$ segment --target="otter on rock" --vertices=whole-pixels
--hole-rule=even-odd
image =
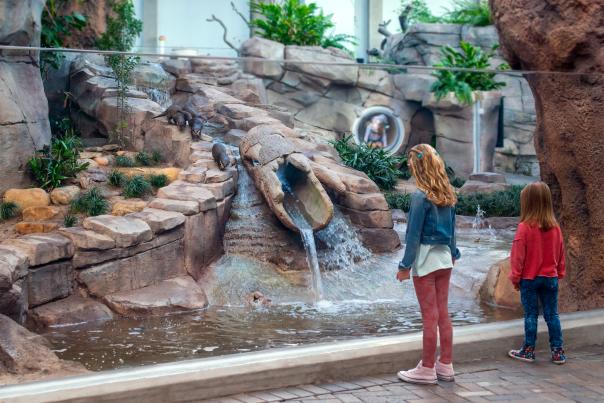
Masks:
[[[224,144],[220,143],[215,143],[212,147],[212,156],[214,160],[217,164],[220,170],[224,170],[230,166],[231,161],[227,153],[227,150]]]

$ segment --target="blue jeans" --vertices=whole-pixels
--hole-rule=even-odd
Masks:
[[[524,308],[525,332],[525,346],[534,347],[536,343],[539,311],[539,302],[540,300],[544,318],[547,324],[549,333],[549,340],[551,349],[563,347],[562,332],[558,312],[558,277],[537,277],[533,280],[521,280],[520,284],[521,300]]]

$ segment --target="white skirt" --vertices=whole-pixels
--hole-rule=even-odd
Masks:
[[[452,257],[450,249],[448,245],[431,245],[421,244],[415,260],[412,266],[412,275],[420,277],[424,276],[441,269],[448,269],[453,267]]]

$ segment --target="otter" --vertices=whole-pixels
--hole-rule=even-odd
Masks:
[[[272,299],[268,298],[258,291],[256,291],[251,293],[246,296],[246,302],[248,306],[270,306],[272,303]]]
[[[188,123],[190,127],[192,137],[196,138],[197,139],[201,138],[202,130],[204,127],[205,123],[204,119],[200,116],[198,115],[194,115],[188,122]]]
[[[217,164],[220,170],[224,170],[230,166],[231,161],[227,153],[227,150],[224,144],[220,143],[215,143],[212,147],[212,156],[214,160]]]

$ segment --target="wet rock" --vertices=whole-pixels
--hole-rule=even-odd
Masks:
[[[205,183],[221,183],[233,178],[234,174],[237,172],[235,167],[235,169],[228,169],[224,171],[217,169],[206,170]]]
[[[254,36],[243,43],[241,47],[240,52],[242,57],[259,58],[273,60],[283,60],[285,53],[285,46],[280,43],[266,39]],[[243,70],[257,76],[266,78],[277,79],[283,75],[283,67],[282,63],[276,62],[271,62],[259,60],[245,60],[243,63]]]
[[[65,375],[70,374],[75,374],[87,372],[81,364],[60,360],[50,349],[46,341],[43,337],[29,331],[4,315],[0,315],[0,356],[2,356],[0,363],[0,373],[14,375],[25,375],[35,373],[41,375],[56,374],[60,373]],[[4,383],[8,380],[0,375],[0,383]]]
[[[342,212],[348,216],[352,222],[352,223],[360,225],[366,228],[393,228],[392,213],[388,210],[385,211],[381,210],[361,211],[342,207]]]
[[[108,295],[103,299],[113,310],[123,316],[133,317],[149,315],[164,315],[179,312],[202,309],[208,306],[208,301],[204,292],[191,277],[186,276],[163,281],[158,284],[132,291],[125,291]]]
[[[151,230],[147,223],[141,220],[127,217],[119,217],[107,215],[103,215],[95,217],[88,217],[83,222],[84,229],[92,230],[115,239],[117,247],[126,247],[138,244],[142,242],[149,241],[153,235]]]
[[[358,233],[362,241],[364,246],[371,250],[374,253],[388,253],[400,248],[401,242],[398,234],[394,229],[386,228],[358,228]]]
[[[43,221],[52,219],[56,217],[59,213],[59,209],[55,207],[45,206],[47,207],[30,207],[23,209],[22,213],[22,217],[24,221]]]
[[[513,285],[509,278],[511,270],[510,259],[508,258],[495,264],[490,268],[486,279],[481,288],[479,293],[481,301],[492,305],[514,309],[521,309],[520,293],[514,289]]]
[[[138,64],[132,72],[132,81],[135,86],[147,88],[158,89],[168,92],[172,92],[175,87],[175,78],[165,71],[160,64],[154,63],[147,63],[143,62]]]
[[[196,201],[176,200],[172,199],[156,198],[150,202],[148,207],[152,208],[157,209],[181,213],[187,216],[199,213],[200,209],[199,203]]]
[[[59,226],[57,223],[43,222],[20,222],[15,225],[15,231],[21,235],[51,233],[59,228]]]
[[[28,300],[30,308],[44,304],[59,298],[64,298],[68,296],[73,292],[75,275],[71,262],[56,262],[34,268],[30,268],[27,281],[28,287]]]
[[[285,46],[285,57],[286,61],[299,62],[295,64],[289,63],[285,64],[287,69],[326,79],[336,84],[349,85],[357,85],[359,67],[346,53],[340,50],[332,48],[327,48],[303,46]],[[348,65],[326,65],[311,63],[313,62],[326,62],[350,64]]]
[[[50,198],[47,192],[39,188],[33,188],[29,189],[9,189],[4,193],[4,202],[13,202],[18,205],[21,210],[31,207],[45,207],[50,205]]]
[[[246,131],[236,129],[232,129],[225,135],[224,139],[227,143],[235,146],[239,146],[239,144],[243,138],[244,138],[247,133]]]
[[[62,187],[56,188],[49,194],[53,204],[60,205],[69,205],[74,198],[78,196],[81,190],[78,186],[66,186]]]
[[[36,327],[41,328],[45,328],[53,326],[60,326],[78,324],[90,322],[109,320],[114,318],[112,311],[106,306],[101,303],[91,299],[74,295],[67,298],[45,304],[33,309],[29,314],[30,318]]]
[[[94,250],[105,250],[114,248],[116,244],[114,239],[108,236],[92,231],[90,231],[80,227],[72,227],[70,228],[61,228],[59,231],[62,235],[70,239],[77,249]]]
[[[185,275],[184,256],[184,241],[181,239],[164,245],[129,257],[108,262],[78,271],[77,276],[80,283],[84,285],[91,294],[97,297],[101,297],[123,291],[130,291],[156,284],[161,281]]]
[[[216,198],[213,193],[204,187],[203,186],[181,181],[176,181],[166,187],[159,189],[157,196],[164,199],[168,199],[198,202],[200,211],[205,211],[216,208]]]
[[[5,315],[17,322],[21,324],[24,323],[26,314],[28,307],[27,288],[25,280],[17,280],[9,289],[0,291],[0,314]]]
[[[154,234],[165,232],[184,224],[185,220],[185,216],[181,213],[162,210],[151,208],[146,208],[140,212],[128,215],[131,217],[143,220],[150,226]]]
[[[28,260],[30,266],[37,266],[51,262],[71,257],[74,253],[74,247],[71,241],[67,238],[58,234],[46,234],[42,235],[28,235],[15,239],[11,239],[3,242],[3,246],[10,248],[14,248],[19,252],[27,256]]]

